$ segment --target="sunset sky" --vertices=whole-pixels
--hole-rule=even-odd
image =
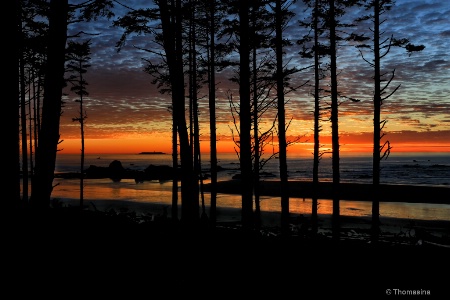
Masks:
[[[387,19],[383,27],[386,38],[392,34],[397,38],[407,38],[414,44],[426,45],[424,51],[409,56],[404,49],[394,49],[382,62],[383,71],[388,72],[396,71],[392,86],[401,85],[398,91],[382,105],[382,118],[389,120],[384,131],[393,148],[391,152],[450,152],[450,20],[450,2],[439,0],[420,1],[398,0],[392,11],[383,16]],[[80,30],[100,34],[92,37],[91,64],[87,74],[89,97],[84,99],[87,118],[85,128],[86,153],[137,153],[143,151],[156,151],[171,152],[171,115],[168,110],[171,96],[160,94],[155,86],[151,84],[152,77],[143,71],[144,65],[143,58],[148,58],[148,54],[137,50],[133,46],[152,48],[151,37],[133,37],[119,53],[114,47],[123,31],[119,28],[113,28],[111,20],[99,20],[90,24],[78,24],[69,30],[73,33]],[[339,90],[347,96],[362,99],[357,103],[343,100],[339,108],[339,124],[341,149],[343,153],[372,151],[372,96],[371,69],[352,47],[346,46],[338,49]],[[287,119],[293,119],[287,134],[291,141],[299,137],[299,142],[288,148],[289,153],[311,153],[313,144],[313,99],[310,94],[313,88],[307,85],[287,95],[288,102],[286,106]],[[229,80],[231,70],[218,75],[217,114],[218,151],[223,152],[234,152],[230,128],[234,127],[227,96],[228,91],[232,92],[234,102],[239,100],[237,88]],[[61,120],[61,153],[80,153],[81,148],[79,123],[71,121],[79,113],[75,95],[68,93]],[[201,147],[204,152],[209,151],[208,103],[206,97],[200,100],[201,122]],[[303,67],[311,65],[311,61],[299,58],[297,45],[288,50],[291,64]],[[322,124],[321,141],[325,149],[330,148],[331,124],[325,120]],[[295,42],[301,37],[303,30],[294,21],[285,33]],[[302,83],[313,79],[311,71],[302,71],[293,76],[296,83]],[[144,7],[148,1],[126,1],[130,7]],[[300,6],[294,20],[300,19],[302,11]],[[116,9],[116,18],[125,11]],[[206,95],[206,89],[200,92],[200,97]],[[272,151],[268,145],[267,152]]]

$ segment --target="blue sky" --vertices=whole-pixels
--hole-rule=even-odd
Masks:
[[[390,73],[395,69],[395,77],[391,86],[401,85],[399,89],[382,107],[382,117],[388,120],[386,128],[387,136],[395,142],[415,147],[419,145],[444,146],[443,151],[450,152],[450,1],[433,0],[423,1],[398,0],[392,10],[385,14],[383,28],[385,35],[409,39],[412,43],[425,45],[424,51],[408,56],[404,49],[393,49],[382,62],[383,71]],[[74,32],[80,30],[100,34],[91,38],[92,43],[91,66],[87,74],[90,96],[85,102],[88,118],[86,126],[86,139],[142,139],[142,143],[150,143],[149,138],[170,140],[170,114],[166,108],[171,104],[168,95],[161,95],[151,83],[151,76],[143,71],[146,54],[134,48],[134,45],[149,48],[154,47],[150,37],[133,37],[119,53],[114,46],[122,33],[121,29],[112,27],[111,20],[99,20],[94,23],[80,24],[70,30]],[[346,142],[358,137],[363,141],[370,141],[372,128],[371,69],[362,59],[354,48],[346,46],[338,49],[339,88],[344,94],[362,99],[356,104],[344,100],[340,106],[340,132],[344,138],[343,147],[351,148]],[[308,137],[312,134],[313,100],[310,95],[311,88],[306,86],[294,93],[288,94],[287,117],[293,119],[287,135]],[[220,81],[217,94],[218,133],[222,140],[229,139],[232,122],[226,91],[237,88],[231,85],[226,73],[218,76]],[[78,111],[71,94],[67,100],[62,119],[61,134],[66,141],[79,139],[79,128],[71,121]],[[201,132],[205,138],[209,137],[207,99],[200,103],[202,124]],[[301,9],[297,9],[297,15],[286,31],[292,39],[299,38],[302,32],[295,22],[301,15]],[[312,63],[297,56],[298,48],[287,49],[291,62],[299,66],[306,66]],[[296,74],[296,82],[312,81],[311,72],[305,71]],[[145,7],[149,1],[125,1],[129,7]],[[325,121],[322,135],[329,135],[330,127]],[[359,27],[356,31],[367,31],[367,27]],[[118,18],[124,10],[116,10]]]

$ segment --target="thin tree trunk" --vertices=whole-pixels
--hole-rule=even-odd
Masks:
[[[373,189],[372,196],[373,194],[372,209],[372,240],[375,244],[378,240],[379,230],[379,204],[380,174],[380,139],[381,135],[380,122],[381,105],[380,74],[380,44],[379,37],[380,33],[379,30],[380,22],[379,17],[380,13],[379,8],[379,1],[375,1],[374,6],[374,27],[373,31],[374,37],[374,100],[373,104],[374,106],[373,130],[374,128],[373,139]]]
[[[175,48],[170,49],[169,52],[175,50],[175,56],[173,61],[173,79],[172,92],[175,98],[175,110],[180,146],[181,172],[182,217],[181,218],[183,223],[189,227],[197,225],[199,220],[199,207],[198,198],[195,192],[198,191],[198,182],[195,177],[195,173],[193,167],[193,155],[191,145],[190,147],[185,114],[185,102],[184,79],[183,61],[182,36],[182,7],[181,0],[176,0],[175,31]],[[174,35],[174,32],[166,32],[166,34]]]
[[[319,133],[320,125],[319,127],[320,107],[319,103],[320,91],[320,85],[319,66],[320,62],[319,57],[319,49],[318,20],[319,0],[315,0],[314,17],[314,44],[315,48],[314,55],[314,70],[315,74],[314,95],[314,147],[313,170],[313,184],[312,207],[312,214],[311,218],[312,232],[314,236],[318,230],[318,200],[317,193],[318,195],[319,175],[319,146],[320,148],[319,139]]]
[[[85,151],[84,129],[84,120],[85,118],[83,110],[83,95],[81,92],[80,97],[80,121],[81,143],[81,147],[80,168],[80,209],[83,210],[84,208],[84,173]],[[80,74],[80,82],[83,82],[83,77],[81,71]],[[80,71],[82,68],[82,62],[80,62]]]
[[[336,42],[337,44],[336,33],[335,6],[334,0],[330,0],[329,14],[330,20],[330,62],[331,74],[330,72],[331,80],[331,116],[332,138],[332,161],[333,177],[332,181],[333,193],[333,197],[332,230],[333,240],[340,240],[340,174],[339,142],[338,119],[338,100],[337,77],[337,55]]]
[[[284,86],[283,66],[282,25],[282,19],[281,0],[276,0],[276,43],[277,85],[277,91],[278,121],[279,157],[280,179],[281,210],[281,231],[283,235],[287,235],[289,232],[289,220],[290,216],[289,201],[289,190],[287,168],[287,153],[286,132],[285,109]]]
[[[29,176],[32,177],[34,171],[33,168],[33,133],[32,122],[33,124],[32,109],[31,105],[32,103],[32,99],[35,97],[31,94],[32,90],[30,86],[29,90],[28,111],[29,120],[28,118],[29,138]],[[29,76],[32,82],[34,83],[34,76],[32,76],[31,72],[29,72]],[[34,84],[31,85],[34,86]]]
[[[172,191],[172,200],[171,213],[171,217],[174,222],[178,221],[178,176],[179,178],[178,169],[178,156],[177,133],[177,127],[175,117],[172,110],[172,166],[173,170]],[[172,108],[173,106],[173,99],[172,101]]]
[[[37,94],[37,100],[35,108],[35,114],[36,112],[35,121],[35,152],[38,147],[39,139],[39,135],[41,128],[41,92],[42,84],[43,80],[41,75],[39,75],[38,89]]]
[[[30,126],[30,136],[33,136],[33,138],[34,139],[30,140],[30,144],[32,140],[33,147],[31,152],[30,150],[30,154],[36,151],[37,145],[37,140],[38,130],[37,125],[38,123],[36,119],[38,118],[38,109],[40,93],[40,80],[39,75],[34,72],[33,79],[33,98],[32,96],[33,102],[33,108],[31,113],[30,111],[30,116],[33,116],[32,121]],[[34,158],[30,160],[30,176],[32,177],[34,174]],[[33,134],[31,134],[32,130]]]
[[[216,133],[216,113],[215,100],[216,96],[215,79],[215,9],[215,0],[210,0],[210,4],[210,60],[209,79],[209,110],[210,132],[210,163],[211,167],[210,200],[210,222],[213,228],[215,227],[216,221],[216,212],[217,190],[217,153],[216,142],[217,138]]]
[[[18,207],[20,203],[20,193],[21,195],[20,184],[21,180],[20,175],[20,139],[18,101],[20,94],[17,80],[20,75],[18,66],[21,58],[22,44],[23,42],[21,28],[21,1],[16,1],[16,8],[15,10],[16,22],[10,22],[12,28],[8,27],[15,36],[15,43],[11,47],[11,51],[15,51],[10,55],[15,58],[14,63],[8,65],[9,69],[8,69],[10,76],[6,76],[8,82],[5,87],[7,94],[6,98],[8,99],[5,111],[6,114],[13,117],[14,122],[8,122],[6,137],[6,157],[12,160],[11,169],[6,172],[11,175],[5,177],[4,181],[8,197],[2,200],[5,211]]]
[[[26,86],[25,69],[25,64],[23,52],[20,59],[20,95],[21,93],[20,102],[20,117],[21,121],[22,159],[22,204],[27,206],[28,202],[29,194],[28,182],[29,184],[28,161],[27,138],[27,129],[26,116],[27,118],[26,109],[26,91],[25,84]]]
[[[169,72],[172,92],[172,104],[174,125],[172,130],[177,130],[180,147],[181,175],[180,173],[181,187],[181,220],[188,225],[193,222],[194,217],[192,208],[194,199],[193,190],[193,185],[192,178],[194,174],[193,170],[192,149],[189,144],[189,138],[185,114],[185,104],[184,77],[182,56],[181,9],[181,1],[176,0],[176,13],[170,10],[165,1],[158,2],[160,9],[163,34],[163,40]],[[173,162],[175,167],[175,149],[173,149]],[[175,148],[177,138],[173,137],[173,143]],[[197,216],[198,214],[198,205],[197,207]]]
[[[81,151],[80,170],[80,208],[83,209],[84,209],[84,170],[85,154],[85,150],[84,131],[84,123],[85,122],[81,121],[81,145],[82,143]]]
[[[193,105],[194,99],[194,76],[195,71],[193,67],[193,42],[194,44],[192,34],[193,29],[193,21],[191,20],[190,26],[189,39],[189,99],[189,103],[188,101],[189,106],[188,111],[189,109],[189,142],[193,153],[195,152],[194,148],[195,143],[194,138],[195,140],[194,127],[195,129],[194,120],[194,103]],[[196,159],[194,153],[194,168],[195,170]],[[191,18],[192,19],[192,15]]]
[[[249,5],[248,1],[239,1],[239,17],[240,39],[239,51],[240,63],[239,83],[240,105],[240,111],[239,115],[240,121],[240,159],[242,202],[242,225],[244,230],[248,230],[253,229],[253,184],[251,142],[251,116],[250,93],[250,82],[249,84],[250,74],[249,65],[250,61],[249,56],[250,52],[249,37]]]
[[[40,95],[39,94],[40,88],[39,75],[36,76],[38,77],[34,80],[33,85],[34,96],[33,99],[33,135],[34,149],[38,148],[37,147],[37,140],[38,128],[37,126],[38,122],[36,119],[38,118],[39,100]],[[34,167],[33,165],[33,169],[32,176],[34,173]]]
[[[201,158],[200,139],[199,116],[198,118],[199,110],[198,106],[197,69],[196,37],[195,16],[195,6],[192,10],[191,20],[192,24],[191,40],[192,46],[192,57],[191,55],[192,63],[192,71],[191,75],[192,79],[191,83],[192,85],[192,99],[193,109],[194,141],[194,171],[196,175],[196,183],[194,186],[197,204],[199,201],[199,191],[201,195],[201,220],[207,222],[207,217],[205,207],[204,195],[203,190],[203,181],[201,171]]]
[[[259,129],[258,122],[259,124],[258,109],[258,102],[257,79],[257,67],[256,62],[257,58],[256,43],[254,40],[252,50],[253,54],[252,57],[253,85],[253,124],[254,146],[254,161],[253,165],[254,187],[255,217],[255,227],[258,231],[261,226],[260,201],[260,193],[259,189],[260,175],[260,165],[260,148]],[[253,8],[252,19],[253,27],[252,34],[255,38],[256,34],[256,11],[255,13],[256,8]],[[255,3],[254,1],[251,3]]]
[[[190,30],[189,39],[189,43],[190,47],[189,52],[189,101],[190,143],[193,153],[193,166],[196,180],[196,184],[193,188],[195,189],[194,193],[197,203],[199,200],[199,181],[201,174],[200,175],[199,158],[200,154],[199,141],[199,125],[198,121],[197,84],[197,70],[195,41],[196,37],[194,19],[195,13],[194,15],[195,8],[191,8]]]

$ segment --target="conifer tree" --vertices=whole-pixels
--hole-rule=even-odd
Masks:
[[[67,71],[71,74],[67,81],[72,84],[71,91],[80,97],[74,101],[79,103],[79,116],[72,118],[72,120],[80,123],[81,154],[80,157],[80,208],[84,209],[84,174],[85,152],[85,141],[84,137],[85,129],[85,121],[87,117],[84,106],[84,97],[88,96],[87,86],[88,84],[84,76],[90,66],[89,62],[90,58],[90,40],[81,43],[77,43],[72,41],[68,42],[67,55],[68,64],[67,67]]]
[[[346,14],[348,9],[357,6],[361,5],[361,1],[357,0],[328,0],[324,8],[324,27],[328,35],[329,46],[323,47],[319,50],[325,50],[329,57],[329,69],[330,87],[329,92],[331,100],[330,106],[331,138],[332,142],[331,146],[332,162],[332,200],[333,204],[332,215],[332,233],[334,242],[340,240],[340,156],[339,131],[339,108],[342,98],[356,102],[361,101],[341,94],[338,88],[338,66],[337,61],[338,55],[338,51],[341,45],[340,42],[344,40],[355,40],[359,39],[360,35],[350,35],[344,30],[356,26],[353,22],[348,23],[342,21],[342,17]]]
[[[382,18],[383,14],[391,10],[395,3],[393,0],[372,0],[365,4],[365,9],[372,12],[368,15],[358,18],[357,21],[361,21],[371,20],[370,30],[373,36],[360,38],[357,46],[363,59],[374,70],[373,81],[374,86],[373,95],[373,144],[372,167],[373,176],[372,187],[372,210],[371,239],[374,244],[378,242],[380,231],[380,207],[379,209],[381,185],[380,187],[381,167],[381,161],[388,158],[392,147],[389,140],[384,140],[385,133],[384,130],[387,120],[381,118],[381,108],[384,101],[390,98],[400,87],[399,85],[391,89],[391,84],[395,76],[395,69],[390,73],[384,73],[382,70],[382,59],[388,55],[393,47],[401,47],[406,49],[408,53],[422,51],[425,47],[422,45],[417,46],[410,43],[408,39],[397,39],[392,35],[384,39],[381,27],[387,20]],[[369,60],[362,50],[368,49],[372,52],[373,58]],[[366,43],[369,39],[373,40],[371,44]]]
[[[44,92],[42,112],[42,119],[39,134],[39,138],[35,156],[36,160],[35,171],[32,182],[32,191],[30,199],[31,206],[38,209],[48,208],[50,204],[50,198],[53,188],[53,183],[57,152],[59,151],[58,147],[61,142],[59,130],[62,111],[62,101],[63,89],[66,85],[64,77],[66,45],[68,38],[68,26],[72,23],[92,20],[100,16],[111,17],[111,13],[112,1],[104,0],[92,0],[84,2],[78,5],[70,5],[68,0],[50,0],[50,2],[37,2],[44,5],[39,17],[48,18],[48,34],[45,72],[44,81]]]
[[[285,88],[287,76],[289,72],[285,68],[283,60],[284,48],[287,42],[283,39],[283,31],[287,22],[292,15],[288,10],[290,3],[289,1],[280,0],[276,0],[274,9],[275,13],[275,42],[276,64],[276,80],[277,102],[278,132],[279,156],[280,183],[281,205],[281,231],[283,235],[287,235],[290,229],[289,227],[290,223],[289,194],[288,171],[287,164],[287,143],[286,134],[287,126],[285,108],[285,96],[286,90]]]
[[[314,134],[313,167],[312,190],[311,225],[312,234],[315,235],[318,229],[318,215],[319,171],[319,164],[322,157],[326,150],[323,150],[320,141],[320,133],[322,129],[321,123],[324,112],[322,101],[323,95],[323,89],[321,85],[324,80],[326,68],[322,62],[323,58],[329,56],[329,47],[323,43],[326,39],[323,35],[326,30],[324,26],[326,14],[324,13],[326,1],[322,0],[315,0],[309,1],[303,0],[311,10],[310,18],[306,21],[299,21],[300,25],[308,29],[308,33],[296,43],[302,45],[301,56],[306,59],[313,59],[314,77],[314,83],[313,87],[314,91],[312,95],[314,98]]]
[[[187,119],[185,113],[186,108],[185,93],[185,67],[186,61],[184,56],[185,50],[185,33],[183,29],[185,18],[183,2],[179,0],[168,3],[164,1],[154,1],[155,8],[134,10],[113,23],[117,26],[122,27],[126,30],[117,44],[119,51],[130,34],[141,34],[154,36],[153,41],[162,49],[140,49],[146,52],[153,54],[162,59],[161,63],[156,63],[149,59],[145,71],[155,76],[152,83],[156,84],[161,93],[170,93],[172,100],[171,108],[173,117],[173,129],[177,129],[181,167],[180,171],[181,183],[181,219],[188,227],[197,225],[199,220],[198,183],[193,165],[193,150],[191,146]],[[172,203],[173,215],[175,212],[174,203]]]

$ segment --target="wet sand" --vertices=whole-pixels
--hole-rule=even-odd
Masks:
[[[429,203],[440,204],[450,204],[450,187],[438,186],[399,185],[393,184],[389,185],[385,184],[380,184],[380,202],[387,202]],[[339,199],[343,200],[366,201],[372,201],[373,195],[373,187],[371,184],[349,183],[340,183]],[[312,182],[308,181],[289,181],[289,196],[295,198],[312,198],[314,190]],[[261,181],[260,188],[260,194],[263,196],[280,196],[280,182],[273,180]],[[231,180],[227,181],[222,181],[218,182],[217,189],[217,193],[240,194],[240,189],[239,180]],[[320,182],[316,193],[317,199],[332,199],[332,195],[333,191],[332,182]],[[210,191],[210,184],[205,184],[206,191]]]

